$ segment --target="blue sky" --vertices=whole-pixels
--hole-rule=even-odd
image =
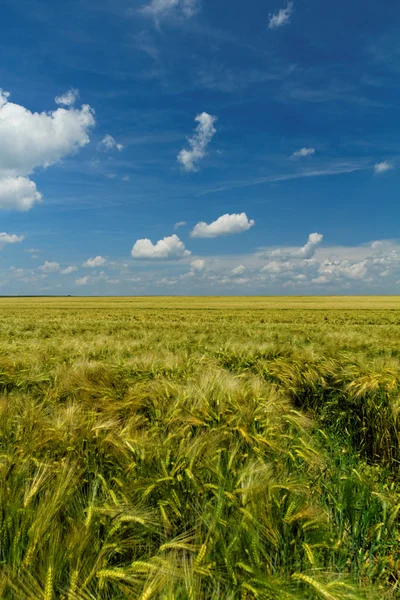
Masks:
[[[400,4],[394,0],[326,3],[316,0],[247,0],[83,0],[60,3],[43,0],[3,0],[0,30],[0,219],[0,294],[321,294],[344,293],[398,294],[400,287],[400,243],[399,226],[400,154],[398,148],[400,85]]]

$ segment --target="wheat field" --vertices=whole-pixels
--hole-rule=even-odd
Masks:
[[[7,600],[210,600],[379,599],[400,597],[400,500],[399,463],[400,303],[397,297],[285,298],[0,298],[0,598]]]

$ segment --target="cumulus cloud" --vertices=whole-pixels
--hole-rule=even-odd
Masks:
[[[225,214],[221,216],[215,221],[209,224],[202,222],[197,223],[191,233],[191,237],[204,238],[211,238],[226,235],[240,233],[248,230],[255,224],[255,220],[249,220],[245,212],[238,214]]]
[[[37,167],[46,168],[63,158],[77,151],[90,142],[89,133],[95,123],[94,112],[89,105],[84,105],[79,109],[71,108],[59,108],[54,111],[38,113],[33,113],[24,107],[9,101],[10,94],[0,89],[0,208],[4,209],[29,210],[36,203],[40,201],[42,197],[35,184],[29,177]]]
[[[236,276],[239,275],[243,274],[244,270],[245,272],[245,267],[244,265],[240,265],[232,269],[231,273]]]
[[[187,139],[192,150],[182,149],[177,157],[178,161],[186,171],[191,172],[199,171],[198,163],[206,154],[206,149],[216,132],[216,128],[214,126],[216,119],[216,117],[204,112],[195,117],[195,120],[198,124],[192,137]]]
[[[315,253],[316,248],[319,246],[323,239],[323,235],[318,233],[311,233],[309,235],[307,243],[296,253],[292,255],[300,258],[309,259],[313,257]]]
[[[58,96],[55,98],[55,102],[59,105],[69,106],[73,106],[79,96],[79,91],[76,89],[70,88],[65,94]]]
[[[190,18],[198,11],[200,2],[197,0],[151,0],[148,4],[141,8],[141,12],[157,19],[170,15],[181,15],[186,18]]]
[[[270,15],[268,28],[273,29],[278,28],[288,23],[292,14],[293,10],[294,4],[293,2],[288,2],[286,8],[282,8],[277,12],[271,15]]]
[[[323,239],[323,235],[318,233],[310,233],[307,242],[304,246],[297,249],[279,249],[268,252],[265,256],[267,257],[280,258],[287,258],[310,259],[314,256],[316,249],[321,243]]]
[[[197,260],[193,260],[190,264],[190,270],[187,272],[179,276],[179,280],[183,280],[190,279],[194,278],[196,275],[199,276],[203,274],[205,270],[206,266],[206,261],[202,259],[195,259]]]
[[[350,279],[364,279],[367,274],[367,267],[368,261],[366,260],[353,263],[348,260],[336,261],[326,260],[320,265],[318,270],[322,277],[323,277],[328,281],[335,277],[342,277]],[[322,278],[316,283],[323,283]]]
[[[107,133],[98,145],[98,148],[103,150],[107,152],[107,151],[111,151],[115,150],[122,151],[125,147],[121,144],[116,142],[115,138],[112,136],[108,134]]]
[[[178,279],[176,278],[162,278],[162,279],[157,281],[156,284],[159,286],[174,286],[178,283]]]
[[[79,278],[75,280],[75,284],[79,286],[83,286],[87,284],[89,282],[90,278],[89,276],[86,276]]]
[[[7,244],[21,243],[24,239],[24,235],[19,236],[15,234],[8,234],[4,232],[0,233],[0,245]]]
[[[60,266],[58,262],[52,261],[45,261],[44,264],[37,268],[41,271],[45,273],[57,272],[60,270]]]
[[[297,159],[298,158],[303,158],[309,156],[311,156],[315,154],[315,148],[310,148],[304,147],[299,150],[294,152],[291,156],[291,158]]]
[[[137,240],[133,246],[131,253],[133,258],[154,260],[161,259],[181,259],[190,256],[191,252],[185,249],[184,243],[179,238],[176,234],[171,235],[173,236],[165,237],[154,245],[151,240],[146,238]]]
[[[115,285],[120,283],[120,279],[111,278],[105,271],[101,271],[97,274],[84,276],[75,280],[75,284],[79,286],[92,285],[98,283],[103,283]]]
[[[106,259],[99,255],[93,258],[90,258],[86,261],[83,264],[84,267],[88,267],[92,268],[102,266],[106,263]]]
[[[61,269],[61,274],[62,274],[66,275],[74,272],[77,271],[77,267],[75,266],[69,266],[62,270]]]
[[[381,161],[383,162],[376,163],[374,166],[374,172],[377,174],[381,174],[386,172],[394,168],[392,164],[387,161]]]
[[[261,268],[261,272],[263,272],[275,275],[278,274],[287,273],[293,270],[295,266],[295,261],[287,261],[271,260],[265,265]]]
[[[15,177],[8,176],[2,177],[0,176],[0,208],[5,209],[14,209],[22,211],[28,210],[36,203],[40,202],[42,198],[42,194],[37,191],[36,184],[28,178],[19,176]],[[1,165],[0,167],[0,174],[1,172]]]
[[[190,265],[192,271],[199,272],[205,271],[204,270],[206,266],[206,261],[202,259],[197,259],[193,261],[192,261]]]

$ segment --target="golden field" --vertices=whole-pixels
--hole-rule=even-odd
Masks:
[[[400,300],[396,297],[209,297],[140,297],[132,298],[0,298],[0,597],[6,600],[211,599],[250,600],[400,598],[400,494],[399,469]]]

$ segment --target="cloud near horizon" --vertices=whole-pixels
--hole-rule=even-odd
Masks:
[[[77,267],[75,266],[69,266],[61,270],[61,274],[66,275],[73,273],[73,272],[77,271]]]
[[[164,260],[181,259],[190,256],[191,252],[185,248],[185,246],[176,234],[171,235],[173,236],[165,237],[154,244],[147,238],[137,240],[133,246],[131,253],[132,257],[137,259]]]
[[[60,271],[60,266],[58,262],[54,261],[45,261],[44,264],[38,267],[38,270],[43,272],[46,273],[52,273]]]
[[[97,267],[102,266],[106,263],[106,259],[99,255],[95,257],[87,259],[83,264],[84,267],[94,268]]]

